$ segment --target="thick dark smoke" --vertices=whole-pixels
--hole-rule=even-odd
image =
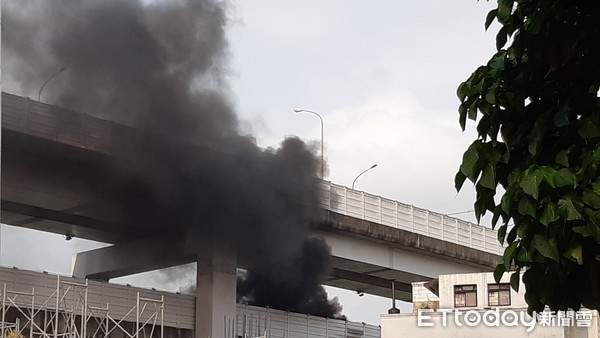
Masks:
[[[334,314],[339,314],[342,310],[336,299],[328,301],[325,291],[320,284],[329,269],[329,259],[322,259],[329,256],[329,250],[323,239],[311,238],[303,242],[301,250],[295,253],[292,257],[288,257],[289,261],[277,261],[273,266],[254,269],[249,271],[246,275],[238,279],[238,301],[247,301],[276,308],[286,308],[287,304],[298,304],[294,311],[304,313],[308,313],[320,316],[330,317]],[[272,274],[273,270],[277,271],[276,275]]]
[[[2,0],[2,24],[3,83],[19,94],[36,98],[41,84],[59,70],[65,68],[43,91],[42,100],[83,113],[128,125],[154,136],[130,145],[127,162],[109,163],[110,173],[97,188],[98,199],[109,200],[123,223],[146,227],[148,233],[165,237],[195,234],[234,245],[248,268],[248,275],[240,284],[241,298],[260,305],[327,316],[337,316],[341,308],[336,302],[330,303],[319,283],[327,275],[329,252],[325,242],[308,238],[309,224],[318,216],[318,192],[314,178],[319,164],[312,150],[297,138],[286,138],[278,149],[259,149],[249,136],[240,135],[237,117],[228,97],[227,72],[226,14],[222,4],[206,0],[152,1],[116,0]]]

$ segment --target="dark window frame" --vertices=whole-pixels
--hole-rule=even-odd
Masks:
[[[454,308],[458,308],[477,307],[478,300],[477,299],[477,284],[467,284],[463,285],[454,285]],[[459,305],[457,302],[457,295],[463,295],[464,299],[464,305]],[[469,294],[474,295],[474,305],[468,302],[469,297],[467,295]]]
[[[510,306],[512,302],[511,292],[511,288],[509,283],[500,283],[498,284],[488,284],[488,288],[487,292],[488,296],[488,306]],[[497,304],[491,304],[490,297],[493,293],[497,293]],[[502,303],[501,298],[502,293],[508,294],[508,303]]]

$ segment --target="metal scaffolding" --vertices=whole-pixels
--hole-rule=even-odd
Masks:
[[[109,303],[105,303],[105,307],[94,306],[88,302],[88,281],[81,283],[65,280],[61,280],[61,276],[56,276],[56,287],[53,291],[46,288],[36,290],[33,286],[30,292],[26,292],[8,289],[7,283],[3,283],[0,319],[0,338],[107,338],[117,337],[140,338],[164,338],[164,295],[159,299],[143,298],[137,291],[135,304],[131,304],[125,314],[116,316],[111,313]]]

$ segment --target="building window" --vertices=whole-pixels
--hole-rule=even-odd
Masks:
[[[510,284],[507,283],[503,284],[488,284],[488,306],[505,306],[511,304],[510,291]]]
[[[454,303],[455,307],[477,307],[477,289],[476,285],[458,285],[454,287]]]

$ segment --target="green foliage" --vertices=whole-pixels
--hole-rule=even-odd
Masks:
[[[486,29],[496,20],[501,26],[496,37],[497,51],[486,65],[480,67],[458,88],[460,124],[464,131],[468,119],[476,121],[478,137],[467,150],[455,179],[455,187],[459,191],[467,179],[474,184],[476,192],[475,211],[478,218],[489,212],[493,214],[493,226],[498,229],[498,241],[507,243],[503,261],[494,273],[497,280],[514,266],[518,272],[524,269],[523,280],[530,311],[541,311],[547,304],[552,310],[577,309],[582,305],[592,309],[600,309],[600,100],[600,1],[566,0],[498,0],[498,6],[487,15],[485,22]],[[516,290],[519,284],[518,274],[512,274],[511,283]],[[502,195],[499,200],[493,198],[497,193]]]

